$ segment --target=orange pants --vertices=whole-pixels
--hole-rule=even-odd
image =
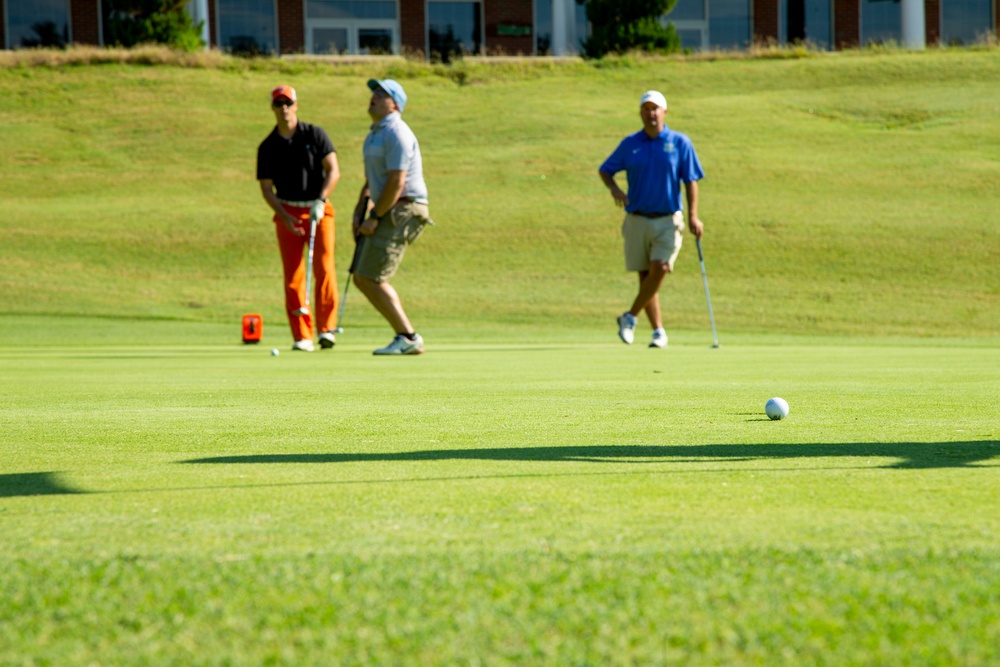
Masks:
[[[306,279],[304,253],[308,250],[310,223],[310,209],[283,204],[286,211],[298,220],[297,227],[306,233],[300,237],[291,233],[277,215],[273,217],[283,266],[286,309],[292,335],[295,340],[312,339],[314,334],[314,322],[320,332],[331,331],[335,328],[338,289],[334,258],[335,244],[335,231],[334,208],[327,201],[324,217],[317,225],[313,259],[314,293],[310,306],[310,315],[295,314],[304,304]]]

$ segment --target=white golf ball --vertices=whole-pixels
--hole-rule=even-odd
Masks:
[[[271,350],[271,356],[278,356],[280,353],[278,349],[276,348],[275,348]]]
[[[783,399],[779,397],[774,397],[767,401],[765,408],[766,415],[772,420],[780,420],[786,418],[789,414],[789,407],[787,402]]]

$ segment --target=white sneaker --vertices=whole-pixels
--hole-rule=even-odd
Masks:
[[[634,332],[637,321],[628,311],[617,318],[617,322],[619,326],[619,336],[624,343],[628,344],[632,344],[634,340]]]
[[[298,351],[313,352],[315,348],[312,339],[303,339],[301,340],[295,341],[292,347],[292,351]]]
[[[319,334],[319,343],[321,348],[325,349],[329,349],[334,347],[336,343],[336,339],[334,334],[329,331],[324,331]]]
[[[397,334],[393,340],[388,346],[374,350],[373,355],[414,355],[424,353],[423,339],[419,334],[415,334],[414,339],[411,341],[401,334]]]
[[[668,344],[668,338],[664,330],[658,329],[654,331],[652,339],[648,346],[651,348],[666,348]]]

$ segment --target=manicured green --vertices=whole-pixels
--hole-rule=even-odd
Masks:
[[[411,96],[406,114],[422,143],[436,226],[411,250],[396,283],[429,347],[423,358],[373,358],[391,334],[356,290],[348,296],[346,330],[333,351],[293,354],[282,314],[277,250],[253,174],[254,148],[270,127],[266,90],[281,80],[298,87],[303,117],[328,127],[345,173],[337,194],[341,278],[351,251],[347,216],[360,184],[366,73],[356,68],[266,62],[207,69],[121,65],[0,69],[4,147],[0,158],[0,617],[0,665],[472,665],[988,665],[1000,662],[1000,387],[998,129],[1000,53],[990,50],[820,56],[795,60],[651,61],[623,59],[592,65],[460,65],[450,71],[406,63],[373,65],[371,74],[400,77]],[[624,133],[638,129],[637,96],[648,87],[662,87],[672,105],[668,122],[693,136],[710,177],[702,185],[705,250],[722,348],[712,349],[696,252],[690,239],[664,292],[671,347],[649,350],[644,322],[632,347],[618,343],[613,322],[632,296],[635,279],[621,272],[617,213],[595,170]],[[239,344],[239,315],[254,310],[266,318],[262,345]],[[762,407],[775,394],[790,402],[789,419],[769,422]]]

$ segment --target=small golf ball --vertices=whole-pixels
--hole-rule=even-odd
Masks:
[[[278,349],[276,348],[275,348],[271,350],[271,356],[278,356],[280,353]]]
[[[772,420],[780,420],[786,418],[789,414],[789,407],[787,402],[783,399],[779,397],[775,397],[768,400],[765,406],[765,414]]]

